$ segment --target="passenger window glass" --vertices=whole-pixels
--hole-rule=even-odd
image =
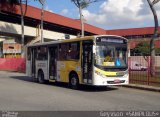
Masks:
[[[40,60],[46,60],[47,58],[47,47],[43,46],[44,47],[38,47],[38,55],[37,59]]]
[[[59,60],[66,60],[75,59],[79,59],[80,44],[79,42],[72,42],[74,43],[70,43],[60,44],[59,47]]]
[[[79,42],[73,42],[75,43],[70,43],[69,45],[69,49],[67,55],[67,59],[79,59],[79,56],[80,46]]]
[[[28,48],[27,53],[27,60],[31,60],[31,48]]]
[[[60,44],[59,47],[59,60],[66,60],[66,56],[68,48],[68,44]]]

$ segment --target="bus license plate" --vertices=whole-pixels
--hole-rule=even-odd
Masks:
[[[117,79],[115,80],[114,81],[115,85],[116,84],[120,83],[120,81],[121,80]]]

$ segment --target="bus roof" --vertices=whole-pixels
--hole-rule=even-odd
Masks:
[[[45,45],[49,45],[61,43],[69,42],[73,42],[85,40],[93,40],[94,36],[86,36],[82,38],[76,38],[63,40],[52,41],[48,42],[41,43],[37,43],[30,45],[27,46],[29,47],[36,46]]]
[[[79,38],[68,39],[64,40],[60,40],[47,42],[41,43],[37,43],[30,45],[26,45],[29,47],[38,46],[45,45],[49,45],[63,43],[69,42],[73,42],[85,40],[92,40],[96,37],[103,36],[114,36],[122,38],[126,40],[128,39],[125,38],[120,36],[114,35],[95,35],[93,36],[87,36]]]

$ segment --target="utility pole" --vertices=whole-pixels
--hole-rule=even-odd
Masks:
[[[42,6],[41,15],[41,43],[45,42],[44,41],[43,32],[43,25],[44,13],[44,8],[45,0],[39,0],[39,2],[40,2]]]

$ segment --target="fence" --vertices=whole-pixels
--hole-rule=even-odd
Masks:
[[[0,58],[0,70],[15,71],[21,72],[25,72],[26,68],[26,66],[25,59],[23,58]]]
[[[150,57],[147,57],[145,60],[143,56],[131,56],[129,59],[129,75],[130,83],[135,84],[151,85],[152,86],[160,86],[160,56],[156,56],[155,59],[155,74],[153,78],[150,74]]]
[[[154,86],[160,86],[160,56],[156,56],[155,59],[156,66],[155,67],[155,76],[153,77],[151,77],[150,72],[150,58],[149,56],[146,60],[142,57],[144,56],[131,56],[129,59],[129,75],[130,83],[135,84],[151,85]],[[0,58],[0,70],[16,71],[21,72],[25,72],[26,68],[26,63],[24,58]]]

